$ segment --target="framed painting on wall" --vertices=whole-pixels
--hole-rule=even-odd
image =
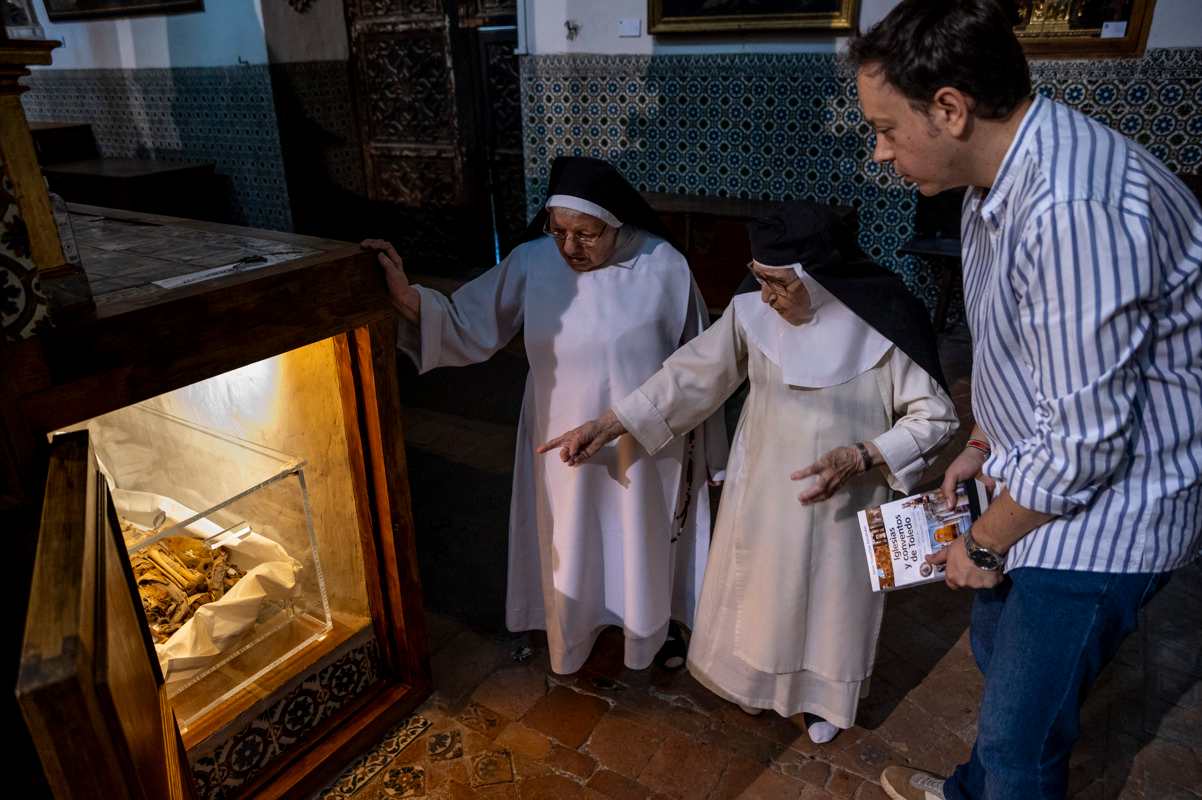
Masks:
[[[1143,54],[1156,0],[1008,0],[1014,9],[1015,31],[1026,52],[1034,56],[1067,57],[1098,57]]]
[[[697,34],[763,31],[849,32],[855,29],[859,0],[648,0],[648,29],[651,34]]]
[[[199,12],[204,10],[204,0],[45,0],[45,8],[48,19],[52,22],[158,14],[189,12]]]

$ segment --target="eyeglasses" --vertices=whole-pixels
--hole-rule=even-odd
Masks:
[[[755,272],[754,267],[754,262],[749,262],[745,265],[760,286],[768,289],[777,295],[786,296],[795,285],[800,282],[800,278],[793,272],[793,280],[785,282],[767,279]]]
[[[604,224],[602,230],[595,234],[589,234],[573,233],[562,231],[557,231],[550,229],[549,221],[544,223],[543,233],[551,237],[561,244],[570,238],[574,238],[578,245],[584,248],[588,248],[596,244],[599,239],[605,234],[608,229],[608,224]]]

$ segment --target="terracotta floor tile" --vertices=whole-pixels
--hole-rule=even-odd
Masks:
[[[825,789],[837,798],[848,798],[853,797],[860,786],[865,780],[861,777],[841,769],[837,768],[833,770]]]
[[[673,796],[688,798],[705,797],[717,784],[731,756],[724,751],[681,734],[675,734],[667,737],[638,778],[639,782],[656,791]]]
[[[555,745],[544,761],[551,767],[560,772],[569,773],[583,780],[588,778],[596,771],[597,761],[591,755],[557,745]]]
[[[604,795],[559,775],[550,775],[523,781],[518,785],[518,793],[521,800],[601,800]]]
[[[709,800],[791,800],[798,798],[804,787],[801,783],[772,770],[763,764],[736,756],[728,764]]]
[[[660,727],[691,735],[695,735],[714,725],[712,718],[691,708],[670,702],[645,692],[637,691],[619,694],[614,698],[618,707],[646,720],[648,726],[654,728]]]
[[[456,635],[437,653],[432,657],[431,666],[435,686],[453,705],[467,696],[497,667],[501,656],[497,643],[467,629]]]
[[[469,761],[465,757],[451,761],[429,763],[425,764],[427,791],[432,793],[444,786],[454,783],[466,785],[470,784],[469,767]]]
[[[518,753],[513,753],[512,757],[517,781],[554,774],[556,772],[542,759],[533,759]]]
[[[663,742],[663,734],[635,721],[628,715],[611,712],[601,717],[584,748],[604,767],[629,778],[636,778]]]
[[[475,800],[517,800],[518,796],[518,792],[516,784],[510,783],[508,784],[500,784],[480,787],[472,789],[473,793],[471,796]]]
[[[831,764],[861,777],[871,779],[877,777],[885,767],[891,764],[900,763],[904,760],[896,752],[877,736],[870,734],[849,747],[835,752],[828,760]]]
[[[549,754],[553,746],[551,740],[541,733],[521,723],[509,723],[499,734],[495,740],[496,745],[507,749],[516,754],[520,754],[532,759],[543,759]]]
[[[486,678],[475,690],[472,695],[473,700],[512,719],[521,719],[548,691],[546,676],[544,672],[532,665],[499,668]]]
[[[598,770],[587,782],[587,787],[615,800],[645,800],[650,794],[650,790],[630,778],[608,770]]]
[[[533,706],[523,719],[524,724],[541,732],[571,749],[577,748],[585,742],[596,724],[609,709],[609,705],[601,699],[569,690],[563,687],[556,687]]]
[[[514,779],[514,773],[512,761],[509,751],[502,749],[497,749],[480,753],[470,757],[469,762],[469,778],[473,787],[478,787],[496,784],[512,783]]]
[[[888,796],[882,787],[877,783],[865,781],[859,788],[854,796],[856,800],[889,800]]]
[[[505,725],[509,721],[490,708],[473,701],[467,704],[457,717],[457,721],[466,727],[489,739],[494,739]]]

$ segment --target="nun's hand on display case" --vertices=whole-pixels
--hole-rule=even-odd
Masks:
[[[814,464],[794,472],[790,476],[791,480],[798,481],[813,478],[812,482],[799,493],[798,499],[804,506],[827,500],[849,479],[866,471],[883,462],[883,456],[873,443],[867,442],[849,446],[836,448],[826,453]]]
[[[406,319],[416,323],[420,316],[420,293],[411,286],[403,267],[403,260],[390,242],[377,239],[366,239],[360,243],[363,248],[376,252],[385,276],[393,304]]]
[[[627,431],[611,409],[600,418],[586,423],[562,435],[552,439],[536,448],[537,454],[545,454],[559,447],[562,461],[570,466],[576,466],[585,462],[599,451],[604,445],[622,435]]]

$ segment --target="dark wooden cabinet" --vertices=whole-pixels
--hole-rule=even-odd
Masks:
[[[38,543],[32,571],[17,692],[22,714],[52,790],[57,797],[294,797],[316,790],[429,695],[431,680],[414,540],[397,382],[393,310],[374,255],[340,242],[106,209],[71,207],[81,219],[131,226],[137,241],[176,230],[207,238],[213,248],[251,239],[304,255],[171,288],[152,285],[131,246],[89,277],[96,291],[94,312],[30,339],[1,346],[4,475],[12,476],[0,514],[5,533]],[[105,483],[92,456],[86,424],[136,404],[188,409],[193,423],[296,454],[308,464],[308,498],[334,625],[320,641],[275,659],[243,654],[207,679],[222,701],[205,707],[203,700],[164,683]],[[220,759],[232,737],[242,736],[311,684],[313,697],[330,695],[318,684],[347,655],[369,664],[335,703],[272,739],[272,751],[230,783]],[[261,661],[272,667],[253,674]]]

